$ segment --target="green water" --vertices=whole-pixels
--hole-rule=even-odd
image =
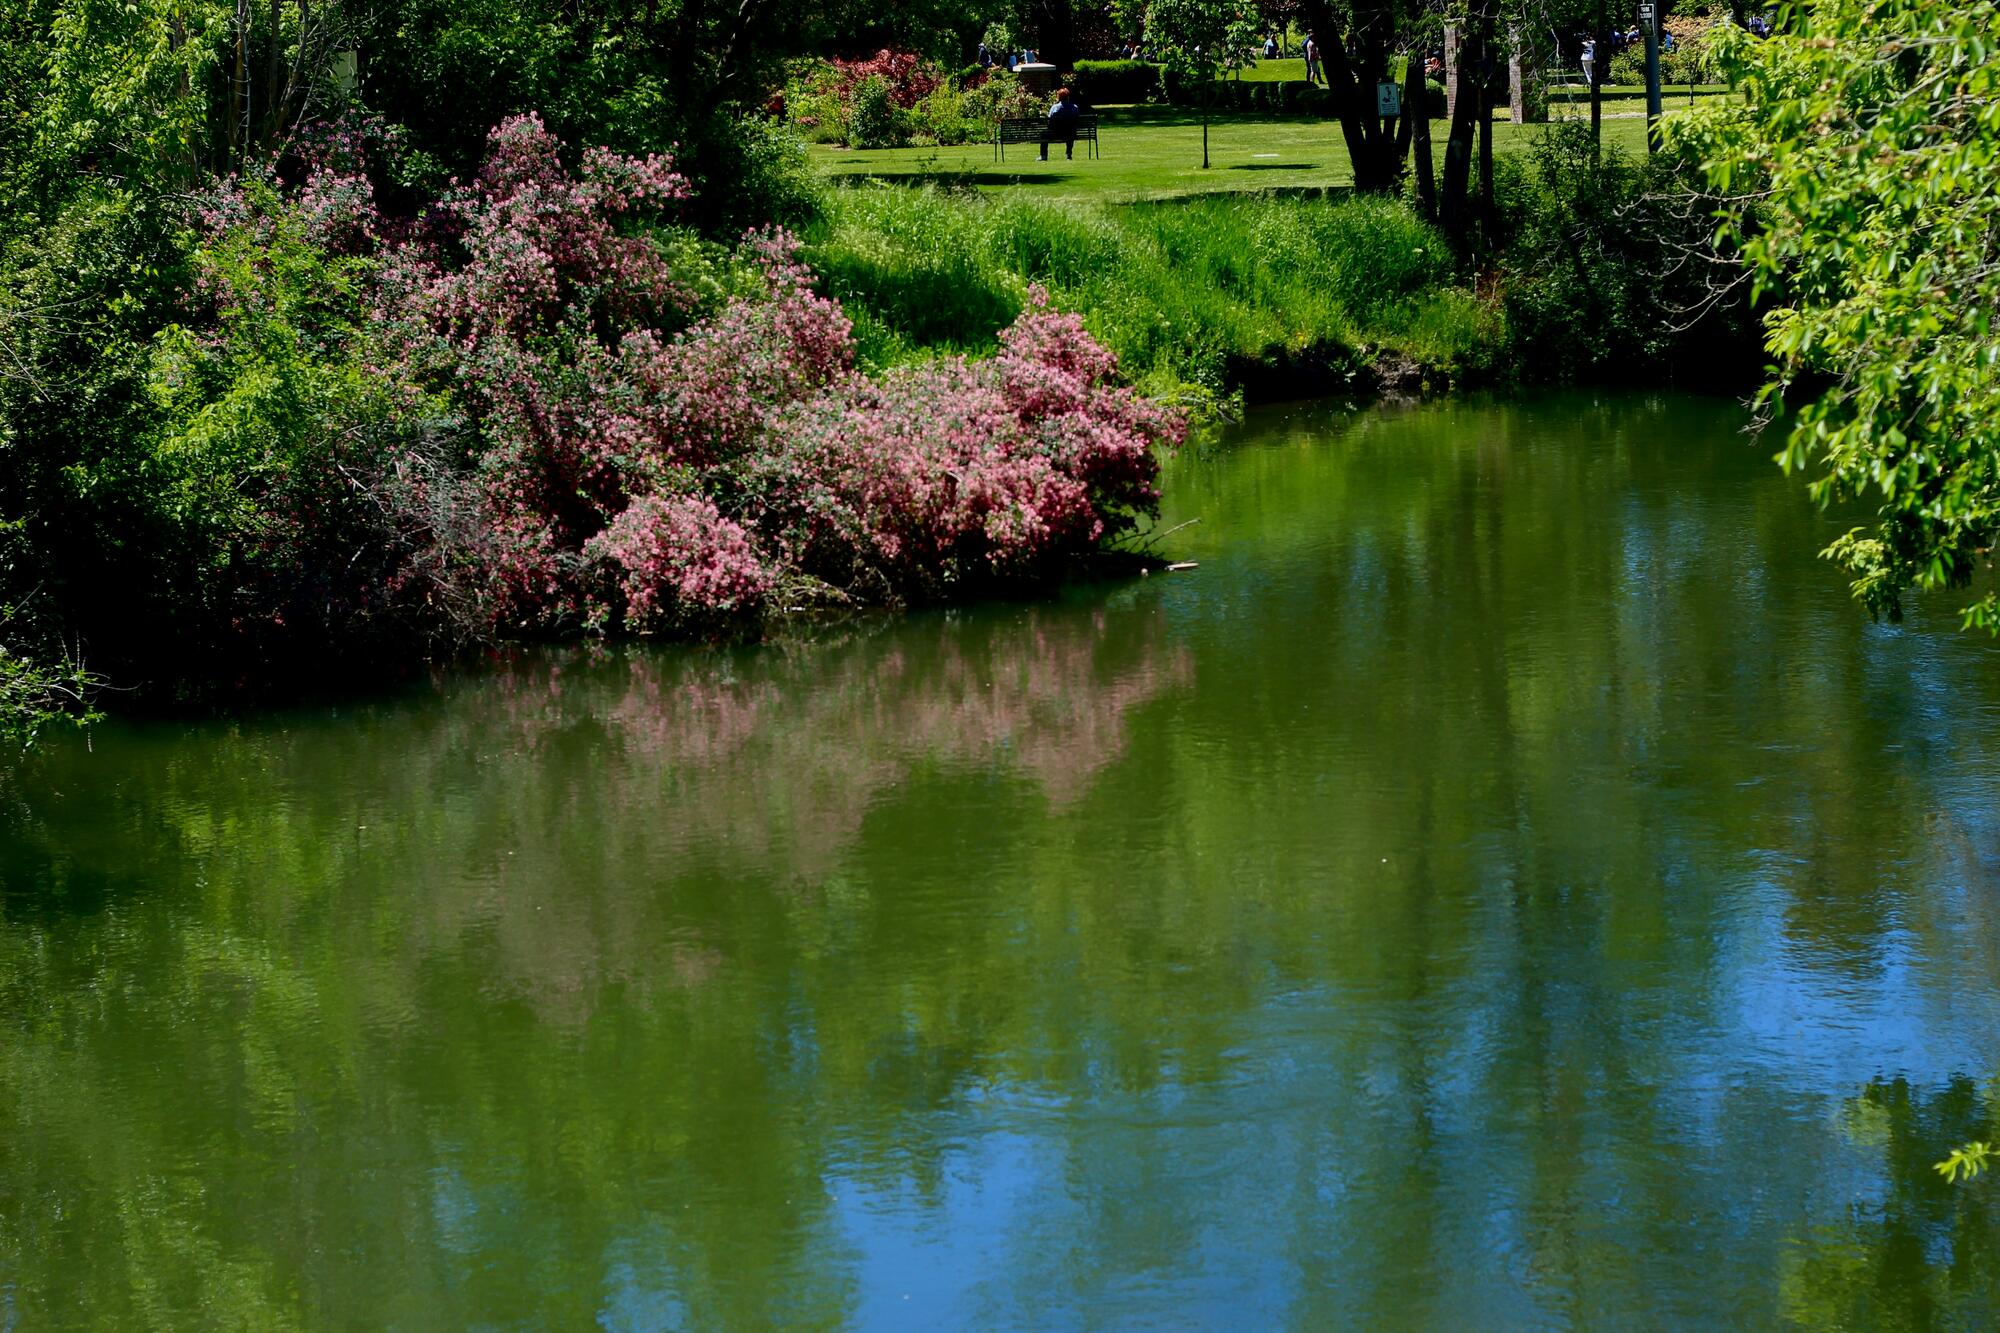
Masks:
[[[1636,397],[1271,415],[1169,468],[1172,549],[1200,570],[1071,592],[1059,601],[890,620],[760,649],[542,654],[365,702],[211,724],[109,725],[16,778],[0,840],[0,1327],[1054,1327],[1991,1326],[2000,1315],[2000,1181],[1947,1187],[1928,1168],[1950,1143],[1987,1132],[1981,1082],[2000,1065],[2000,655],[1936,617],[1870,627],[1814,552],[1829,532],[1722,403]]]

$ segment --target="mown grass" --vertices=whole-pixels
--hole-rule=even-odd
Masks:
[[[1269,60],[1260,58],[1255,64],[1240,70],[1223,73],[1222,78],[1250,82],[1271,82],[1304,81],[1306,77],[1305,62],[1302,57],[1283,57]]]
[[[1248,386],[1255,397],[1275,398],[1335,389],[1383,351],[1399,353],[1445,377],[1489,368],[1505,335],[1497,312],[1454,283],[1444,241],[1396,199],[1208,196],[1160,204],[1108,205],[876,185],[831,189],[808,237],[808,258],[854,318],[865,358],[880,366],[946,352],[984,353],[1026,300],[1030,283],[1044,285],[1059,306],[1082,312],[1089,330],[1119,354],[1124,370],[1151,392],[1223,394]]]
[[[1111,107],[1103,110],[1100,157],[1093,161],[1080,149],[1076,160],[1065,160],[1058,148],[1048,162],[1039,162],[1033,145],[1010,146],[1004,162],[996,162],[990,144],[862,150],[815,146],[811,159],[826,176],[837,181],[869,179],[908,184],[936,184],[1010,194],[1031,193],[1048,200],[1091,200],[1114,203],[1272,190],[1327,191],[1349,188],[1353,176],[1339,125],[1335,120],[1242,115],[1214,116],[1208,130],[1210,167],[1202,168],[1202,124],[1198,111],[1162,107]],[[1604,126],[1605,146],[1644,156],[1644,124],[1634,119],[1609,119]],[[1493,125],[1496,151],[1506,156],[1524,150],[1545,127],[1500,121]],[[1438,161],[1442,160],[1446,122],[1430,122]]]

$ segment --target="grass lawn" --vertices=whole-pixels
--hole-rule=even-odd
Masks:
[[[932,182],[992,190],[1025,185],[1039,198],[1086,198],[1116,203],[1235,191],[1333,189],[1351,185],[1351,170],[1338,123],[1334,120],[1235,116],[1214,118],[1209,129],[1210,170],[1202,170],[1200,117],[1169,108],[1113,107],[1102,112],[1100,160],[1088,160],[1086,145],[1079,145],[1076,160],[1066,161],[1057,147],[1048,163],[1038,162],[1035,144],[1010,146],[1004,163],[994,161],[991,144],[865,151],[815,146],[813,159],[831,178],[845,181],[872,179],[901,184]],[[1636,155],[1645,151],[1643,120],[1607,119],[1604,140]],[[1506,152],[1522,146],[1540,127],[1513,125],[1502,119],[1494,125],[1496,151]],[[1432,121],[1433,156],[1441,165],[1446,122]]]
[[[1306,77],[1304,58],[1265,60],[1260,59],[1255,65],[1237,72],[1224,75],[1221,77],[1249,82],[1267,82],[1304,81]]]

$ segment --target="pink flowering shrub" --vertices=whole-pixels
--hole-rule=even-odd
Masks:
[[[720,615],[757,606],[774,582],[742,526],[721,515],[712,502],[696,496],[639,497],[589,544],[592,552],[612,561],[620,571],[627,626],[637,629],[654,628],[669,609],[678,607],[686,615]]]
[[[938,598],[961,586],[1043,575],[1063,561],[1120,534],[1157,509],[1155,444],[1179,441],[1183,428],[1178,417],[1112,382],[1116,358],[1091,338],[1074,315],[1053,312],[1038,288],[1029,307],[1002,336],[1001,353],[988,361],[950,359],[892,373],[877,381],[852,376],[777,418],[758,465],[761,525],[770,532],[786,563],[835,584],[873,588],[898,600]]]
[[[367,501],[370,558],[353,562],[371,583],[344,596],[349,605],[393,605],[482,634],[703,630],[753,618],[775,597],[899,603],[958,595],[984,584],[1044,576],[1156,510],[1154,447],[1180,438],[1179,419],[1117,384],[1115,358],[1039,292],[988,361],[948,360],[874,379],[854,371],[851,326],[837,302],[818,294],[791,238],[773,230],[748,237],[726,282],[709,281],[632,220],[684,200],[688,187],[667,160],[587,151],[574,171],[537,118],[517,116],[498,127],[478,179],[452,189],[419,220],[380,217],[356,140],[308,156],[299,181],[225,188],[204,213],[216,257],[207,288],[218,307],[220,356],[248,310],[273,306],[259,246],[279,234],[339,256],[342,289],[361,311],[337,347],[319,347],[371,384],[372,417],[342,437],[364,443],[320,475]],[[265,505],[269,529],[311,528],[320,509],[287,506],[279,493]],[[326,436],[325,409],[296,428]],[[283,549],[314,550],[340,542],[283,540]]]

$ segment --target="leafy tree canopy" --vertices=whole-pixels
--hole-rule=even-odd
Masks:
[[[1723,238],[1741,247],[1759,292],[1770,302],[1765,341],[1774,363],[1762,401],[1789,428],[1779,461],[1789,470],[1810,472],[1819,499],[1874,499],[1878,521],[1840,537],[1826,552],[1852,572],[1854,593],[1877,615],[1898,616],[1906,589],[1963,588],[1984,561],[2000,527],[2000,268],[2000,7],[1991,0],[1806,0],[1781,11],[1776,35],[1761,42],[1731,27],[1715,37],[1725,67],[1744,95],[1741,103],[1667,121],[1669,131],[1701,156],[1712,184],[1726,195]],[[2000,631],[2000,597],[1989,591],[1965,609],[1965,623]]]

